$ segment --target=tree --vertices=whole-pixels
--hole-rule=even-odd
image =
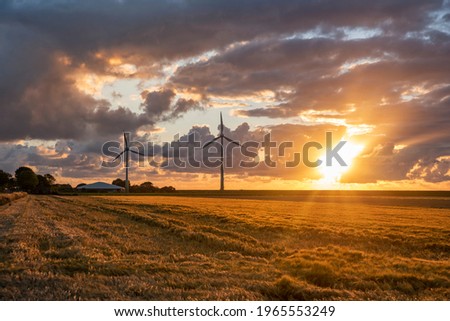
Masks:
[[[154,186],[152,182],[145,182],[141,184],[140,183],[139,190],[142,193],[150,193],[155,192],[158,188]]]
[[[117,185],[118,186],[126,188],[125,187],[125,181],[119,178],[118,178],[112,181],[113,186],[114,185]],[[131,184],[130,185],[131,187]]]
[[[86,183],[81,183],[79,184],[74,188],[77,189],[80,187],[87,185]]]
[[[140,193],[141,191],[140,192],[140,187],[137,185],[131,185],[129,188],[130,193]]]
[[[176,189],[172,186],[165,186],[161,188],[160,191],[164,193],[171,193],[176,191]]]
[[[50,174],[45,174],[44,177],[48,183],[50,185],[54,185],[56,183],[56,179]]]
[[[66,194],[73,193],[75,192],[70,184],[55,184],[51,186],[51,192],[54,194]],[[78,185],[83,185],[81,184],[80,184]],[[86,185],[85,183],[84,185]]]
[[[51,186],[54,185],[55,181],[56,181],[54,177],[50,174],[46,174],[44,175],[37,175],[38,179],[38,185],[34,188],[34,193],[41,194],[50,194],[51,192]]]
[[[8,173],[3,171],[4,170],[0,170],[0,191],[5,189],[9,184],[12,177],[12,175]]]
[[[15,174],[16,182],[20,189],[24,191],[30,192],[39,184],[39,180],[38,177],[31,168],[25,167],[19,167],[15,172]]]

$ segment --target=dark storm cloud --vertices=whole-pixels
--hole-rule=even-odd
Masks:
[[[150,92],[145,91],[140,94],[144,101],[141,105],[144,109],[146,116],[154,121],[161,120],[169,120],[174,119],[191,110],[198,109],[202,109],[200,103],[192,99],[188,99],[180,98],[176,100],[174,99],[176,95],[174,91],[170,89],[162,89],[162,90]]]
[[[444,83],[448,80],[449,69],[448,64],[450,48],[449,36],[435,31],[427,34],[431,39],[425,41],[421,39],[399,39],[391,37],[377,37],[366,39],[347,41],[332,39],[310,39],[268,40],[244,45],[226,52],[207,61],[189,65],[180,69],[173,78],[173,82],[182,86],[197,88],[200,93],[222,95],[248,95],[259,91],[270,90],[279,95],[283,95],[283,88],[290,87],[293,92],[285,94],[283,98],[289,100],[275,108],[265,108],[240,110],[240,114],[249,116],[290,117],[304,110],[311,109],[347,109],[346,104],[352,101],[370,101],[379,100],[383,97],[398,99],[402,91],[410,86],[426,82],[430,85]],[[362,64],[345,72],[345,63],[349,69],[354,62]]]
[[[191,110],[199,109],[203,109],[199,102],[196,101],[192,99],[187,99],[181,98],[179,99],[178,99],[173,108],[173,109],[172,113],[168,116],[168,119],[176,118],[185,113]]]
[[[314,29],[332,30],[337,27],[377,27],[387,29],[390,33],[419,30],[429,21],[428,11],[439,7],[440,1],[385,1],[374,4],[354,1],[317,1],[303,2],[281,1],[213,1],[76,1],[11,1],[3,1],[0,17],[2,72],[0,76],[0,100],[2,111],[0,139],[5,140],[17,138],[78,138],[92,122],[93,127],[107,132],[110,121],[124,115],[122,127],[134,127],[154,122],[154,117],[146,118],[123,110],[109,111],[108,103],[100,102],[81,92],[65,76],[82,64],[89,70],[100,73],[112,73],[106,61],[95,55],[104,52],[120,56],[130,62],[144,67],[154,61],[187,57],[214,49],[219,51],[232,43]],[[263,81],[268,86],[292,81],[281,69],[267,69],[250,73],[246,82],[236,81],[245,91],[257,90]],[[198,103],[181,101],[175,106],[174,117],[192,108],[198,108]],[[205,77],[203,81],[212,81],[231,95],[236,87],[225,85],[213,77]],[[220,77],[234,81],[232,69],[229,73],[223,68],[215,68]],[[62,55],[71,60],[70,66],[58,66],[58,58]],[[234,63],[244,56],[244,52],[235,58],[225,56],[222,60]],[[268,64],[276,64],[279,58],[275,55],[264,61]],[[194,79],[203,73],[195,70]],[[264,43],[265,47],[270,49],[270,44]],[[10,126],[20,122],[21,126]]]
[[[374,3],[363,3],[354,0],[338,1],[256,1],[148,1],[144,0],[122,1],[105,0],[93,1],[20,1],[5,1],[0,18],[11,23],[19,23],[48,35],[55,39],[59,46],[74,54],[74,58],[84,60],[95,50],[112,48],[143,47],[152,57],[159,58],[185,57],[223,46],[236,41],[248,40],[257,36],[287,33],[302,30],[314,29],[318,26],[328,29],[357,26],[372,27],[380,26],[393,32],[420,29],[429,19],[425,12],[438,8],[442,1],[418,1],[385,0]]]
[[[53,139],[58,138],[81,138],[86,136],[89,127],[97,127],[102,131],[108,131],[106,128],[117,125],[112,120],[120,118],[126,127],[140,124],[139,117],[128,110],[111,111],[109,102],[102,100],[97,100],[86,94],[79,91],[75,85],[75,81],[66,77],[66,73],[70,71],[58,62],[58,52],[53,42],[45,35],[17,24],[0,24],[0,35],[2,42],[0,49],[0,57],[2,61],[2,72],[0,76],[0,141],[25,138]]]
[[[170,106],[173,98],[175,97],[175,93],[169,89],[164,90],[151,92],[150,93],[146,92],[141,93],[141,97],[145,97],[145,101],[142,105],[144,108],[146,113],[150,115],[154,115],[158,117],[170,110]]]

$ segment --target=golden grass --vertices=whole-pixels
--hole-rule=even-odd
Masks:
[[[22,198],[28,195],[27,193],[21,192],[14,192],[16,193],[6,194],[0,194],[0,206],[3,205],[8,204],[15,200]]]
[[[450,296],[450,265],[449,261],[450,209],[430,206],[432,199],[426,199],[427,208],[419,201],[389,197],[379,200],[376,196],[368,201],[352,197],[319,198],[313,197],[298,200],[232,199],[150,196],[84,196],[78,197],[28,196],[0,209],[0,299],[7,300],[337,300],[448,300]]]

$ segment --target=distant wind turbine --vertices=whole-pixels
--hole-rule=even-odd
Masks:
[[[220,132],[219,136],[218,136],[209,142],[204,145],[203,148],[205,148],[214,142],[220,139],[220,147],[221,145],[220,152],[220,159],[221,163],[220,170],[221,175],[220,180],[220,191],[224,191],[224,139],[225,139],[231,143],[238,145],[236,146],[240,146],[239,142],[234,141],[223,134],[224,125],[223,124],[222,114],[220,111]]]
[[[125,154],[125,162],[126,172],[125,185],[125,189],[126,193],[129,193],[129,177],[128,179],[129,173],[129,152],[131,152],[139,155],[144,156],[144,154],[138,152],[130,149],[130,148],[127,136],[130,134],[124,132],[124,149],[118,156],[117,155],[113,161],[117,160],[122,154]]]

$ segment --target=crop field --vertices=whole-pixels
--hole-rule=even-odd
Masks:
[[[412,193],[335,193],[315,192],[303,193],[237,192],[228,194],[184,192],[173,196],[36,196],[30,195],[0,207],[0,300],[450,300],[450,198],[445,195]]]

